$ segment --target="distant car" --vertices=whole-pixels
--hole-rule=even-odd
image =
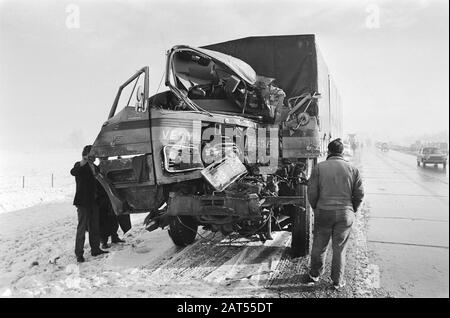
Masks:
[[[389,147],[387,143],[383,143],[380,148],[381,150],[381,151],[385,152],[389,151]]]
[[[447,155],[441,151],[438,147],[421,147],[417,155],[417,165],[420,166],[421,162],[423,166],[426,166],[426,164],[434,164],[436,167],[439,163],[443,165],[444,169],[446,168],[447,159]]]

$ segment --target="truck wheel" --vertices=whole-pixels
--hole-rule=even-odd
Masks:
[[[197,234],[198,225],[194,218],[187,216],[175,216],[170,220],[168,232],[171,238],[175,245],[184,247],[188,245],[193,243]]]
[[[303,209],[298,207],[294,207],[294,212],[292,216],[293,220],[292,228],[291,251],[291,255],[294,257],[300,257],[305,256],[309,254],[312,246],[312,234],[313,222],[312,211],[307,200],[306,186],[299,185],[299,195],[304,196],[304,205],[302,204],[305,210],[303,212]]]
[[[446,167],[446,163],[443,163],[443,168],[445,171]]]
[[[420,166],[420,161],[417,161],[417,166],[421,167]]]

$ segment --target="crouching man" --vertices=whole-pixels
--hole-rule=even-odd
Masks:
[[[88,231],[89,235],[89,242],[91,249],[91,255],[94,256],[100,255],[108,252],[100,249],[99,218],[99,213],[96,198],[97,194],[95,172],[96,174],[96,167],[94,164],[94,158],[89,156],[88,155],[92,148],[91,144],[84,147],[82,154],[82,161],[76,162],[70,173],[75,177],[76,183],[76,191],[73,203],[77,208],[78,218],[75,246],[75,254],[78,262],[84,262],[84,255],[85,232]]]
[[[362,180],[358,169],[345,160],[342,155],[344,147],[340,138],[329,143],[327,160],[318,164],[313,170],[308,185],[308,197],[310,204],[314,211],[314,235],[310,267],[307,283],[311,285],[318,281],[320,276],[323,272],[328,243],[332,239],[332,249],[333,253],[331,271],[331,277],[335,290],[345,286],[344,274],[347,244],[356,213],[362,202],[364,195]]]

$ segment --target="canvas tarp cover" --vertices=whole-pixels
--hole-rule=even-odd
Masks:
[[[235,57],[242,60],[247,63],[255,70],[258,75],[275,78],[277,86],[283,89],[287,97],[299,96],[303,93],[307,92],[311,93],[317,90],[317,69],[315,35],[291,35],[289,36],[279,36],[251,37],[235,40],[204,46],[204,48],[224,53]]]

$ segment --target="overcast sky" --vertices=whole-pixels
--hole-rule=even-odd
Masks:
[[[150,90],[155,93],[162,76],[166,50],[177,43],[198,46],[249,36],[316,33],[322,53],[339,88],[344,104],[344,131],[349,132],[366,132],[381,138],[399,139],[408,136],[448,130],[449,98],[449,33],[448,0],[434,0],[356,1],[344,0],[316,1],[111,1],[10,1],[0,0],[0,148],[5,149],[31,149],[65,146],[71,140],[80,138],[87,143],[92,143],[107,116],[119,85],[143,65],[150,65]],[[79,9],[79,26],[74,19]]]

